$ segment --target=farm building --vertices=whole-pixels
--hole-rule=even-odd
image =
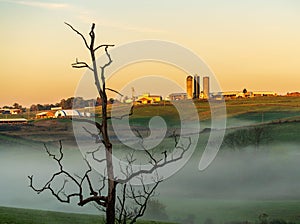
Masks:
[[[51,107],[52,112],[53,111],[62,110],[62,107]]]
[[[246,97],[244,93],[239,91],[233,91],[229,92],[222,92],[222,97],[226,98],[224,99],[235,98],[241,98]]]
[[[255,97],[272,96],[277,96],[277,93],[270,91],[249,91],[245,93],[238,91],[231,91],[229,92],[224,92],[214,93],[213,92],[212,97],[216,99],[218,98],[222,99],[233,99],[238,98],[251,97]]]
[[[272,91],[254,91],[252,92],[254,97],[269,96],[277,96],[277,93],[276,93]]]
[[[23,118],[15,118],[13,119],[0,119],[0,124],[26,124],[28,122],[27,119]]]
[[[54,113],[49,111],[45,111],[43,112],[37,113],[36,116],[37,119],[49,118],[53,118],[54,117]]]
[[[136,101],[137,104],[152,104],[159,103],[162,99],[162,97],[157,95],[151,95],[147,93],[148,94],[145,94],[138,98]]]
[[[229,92],[224,92],[212,93],[212,98],[219,99],[229,99],[242,98],[246,97],[244,93],[239,91],[227,91]],[[249,92],[248,93],[249,95]]]
[[[10,114],[10,109],[0,109],[0,113],[3,114]]]
[[[55,118],[68,117],[79,117],[81,116],[80,112],[76,110],[71,110],[71,109],[69,110],[59,110],[55,112],[54,116]]]
[[[80,116],[85,117],[90,117],[94,116],[94,114],[89,112],[80,112]]]
[[[57,118],[61,118],[65,117],[63,118],[79,117],[91,117],[93,114],[89,112],[81,112],[77,110],[73,110],[69,109],[71,110],[59,110],[55,112],[54,117]]]
[[[19,114],[23,111],[21,109],[10,109],[10,114]]]
[[[173,93],[169,95],[169,99],[172,100],[184,100],[188,98],[188,97],[187,93]]]
[[[19,114],[23,111],[20,109],[5,109],[7,108],[1,109],[0,107],[0,113],[5,114]]]

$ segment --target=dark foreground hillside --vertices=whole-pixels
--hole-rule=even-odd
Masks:
[[[0,224],[69,224],[67,223],[74,224],[100,224],[105,223],[102,216],[82,214],[66,213],[48,211],[36,210],[26,209],[14,208],[4,207],[0,207]],[[138,221],[137,224],[168,224],[164,222],[150,221]]]

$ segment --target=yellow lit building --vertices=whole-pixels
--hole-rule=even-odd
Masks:
[[[135,102],[138,104],[155,104],[160,102],[161,100],[162,102],[162,97],[158,95],[151,95],[148,93],[146,94],[144,94],[138,98]]]

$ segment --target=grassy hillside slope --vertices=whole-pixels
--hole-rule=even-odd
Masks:
[[[0,207],[0,224],[68,224],[66,223],[75,224],[96,224],[105,223],[102,216],[94,215],[80,214],[70,213],[66,213],[47,211],[27,209],[15,208],[4,207]],[[168,224],[164,222],[150,221],[138,221],[137,224]]]

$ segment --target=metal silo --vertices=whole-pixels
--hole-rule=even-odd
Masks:
[[[192,88],[193,84],[193,77],[191,76],[187,76],[186,81],[186,87],[187,95],[187,99],[192,99],[193,97],[193,92]]]
[[[209,81],[209,77],[207,76],[205,77],[203,77],[203,98],[205,99],[209,99],[210,90]]]
[[[200,98],[199,97],[200,91],[200,77],[197,75],[195,75],[194,78],[194,93],[193,97],[196,99]]]

